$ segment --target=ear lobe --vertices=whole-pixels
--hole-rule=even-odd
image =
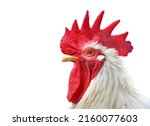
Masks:
[[[103,55],[98,55],[97,58],[100,62],[102,60],[106,57]]]
[[[104,63],[105,59],[102,59],[101,62],[97,61],[96,62],[92,71],[91,78],[92,79],[96,76],[102,67]]]

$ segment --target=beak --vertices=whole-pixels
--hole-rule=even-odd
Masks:
[[[64,54],[61,61],[64,62],[70,61],[75,62],[77,59],[77,57],[69,55]]]

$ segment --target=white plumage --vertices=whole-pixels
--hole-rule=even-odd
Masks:
[[[86,45],[85,45],[83,49],[90,47],[97,49],[99,49],[105,56],[106,60],[104,64],[99,72],[91,81],[89,86],[87,90],[80,101],[76,104],[75,104],[71,107],[76,109],[83,108],[83,109],[90,108],[98,108],[96,109],[103,108],[115,109],[128,108],[126,109],[135,108],[133,109],[140,108],[150,108],[150,102],[147,102],[148,100],[137,93],[135,87],[134,89],[133,85],[129,79],[129,77],[125,74],[120,57],[118,55],[116,50],[112,48],[107,48],[101,45],[96,42],[91,42]],[[96,58],[101,61],[104,57],[100,55]]]

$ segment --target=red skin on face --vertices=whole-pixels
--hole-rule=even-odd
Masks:
[[[100,70],[105,60],[99,61],[95,58],[101,53],[97,50],[92,49],[93,50],[93,54],[89,56],[89,54],[87,57],[87,53],[89,50],[91,51],[91,48],[88,48],[83,51],[83,52],[79,57],[78,55],[78,59],[75,63],[70,75],[69,84],[68,94],[67,97],[69,101],[76,104],[77,103],[78,103],[86,91],[89,85],[91,80],[95,77]]]

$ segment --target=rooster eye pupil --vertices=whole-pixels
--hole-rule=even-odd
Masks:
[[[92,54],[94,52],[91,50],[86,53],[88,54]]]
[[[94,55],[94,51],[92,50],[88,50],[86,53],[87,56],[93,56]]]
[[[95,55],[96,51],[94,49],[88,48],[89,49],[85,49],[83,52],[83,55],[87,57],[93,57]]]

